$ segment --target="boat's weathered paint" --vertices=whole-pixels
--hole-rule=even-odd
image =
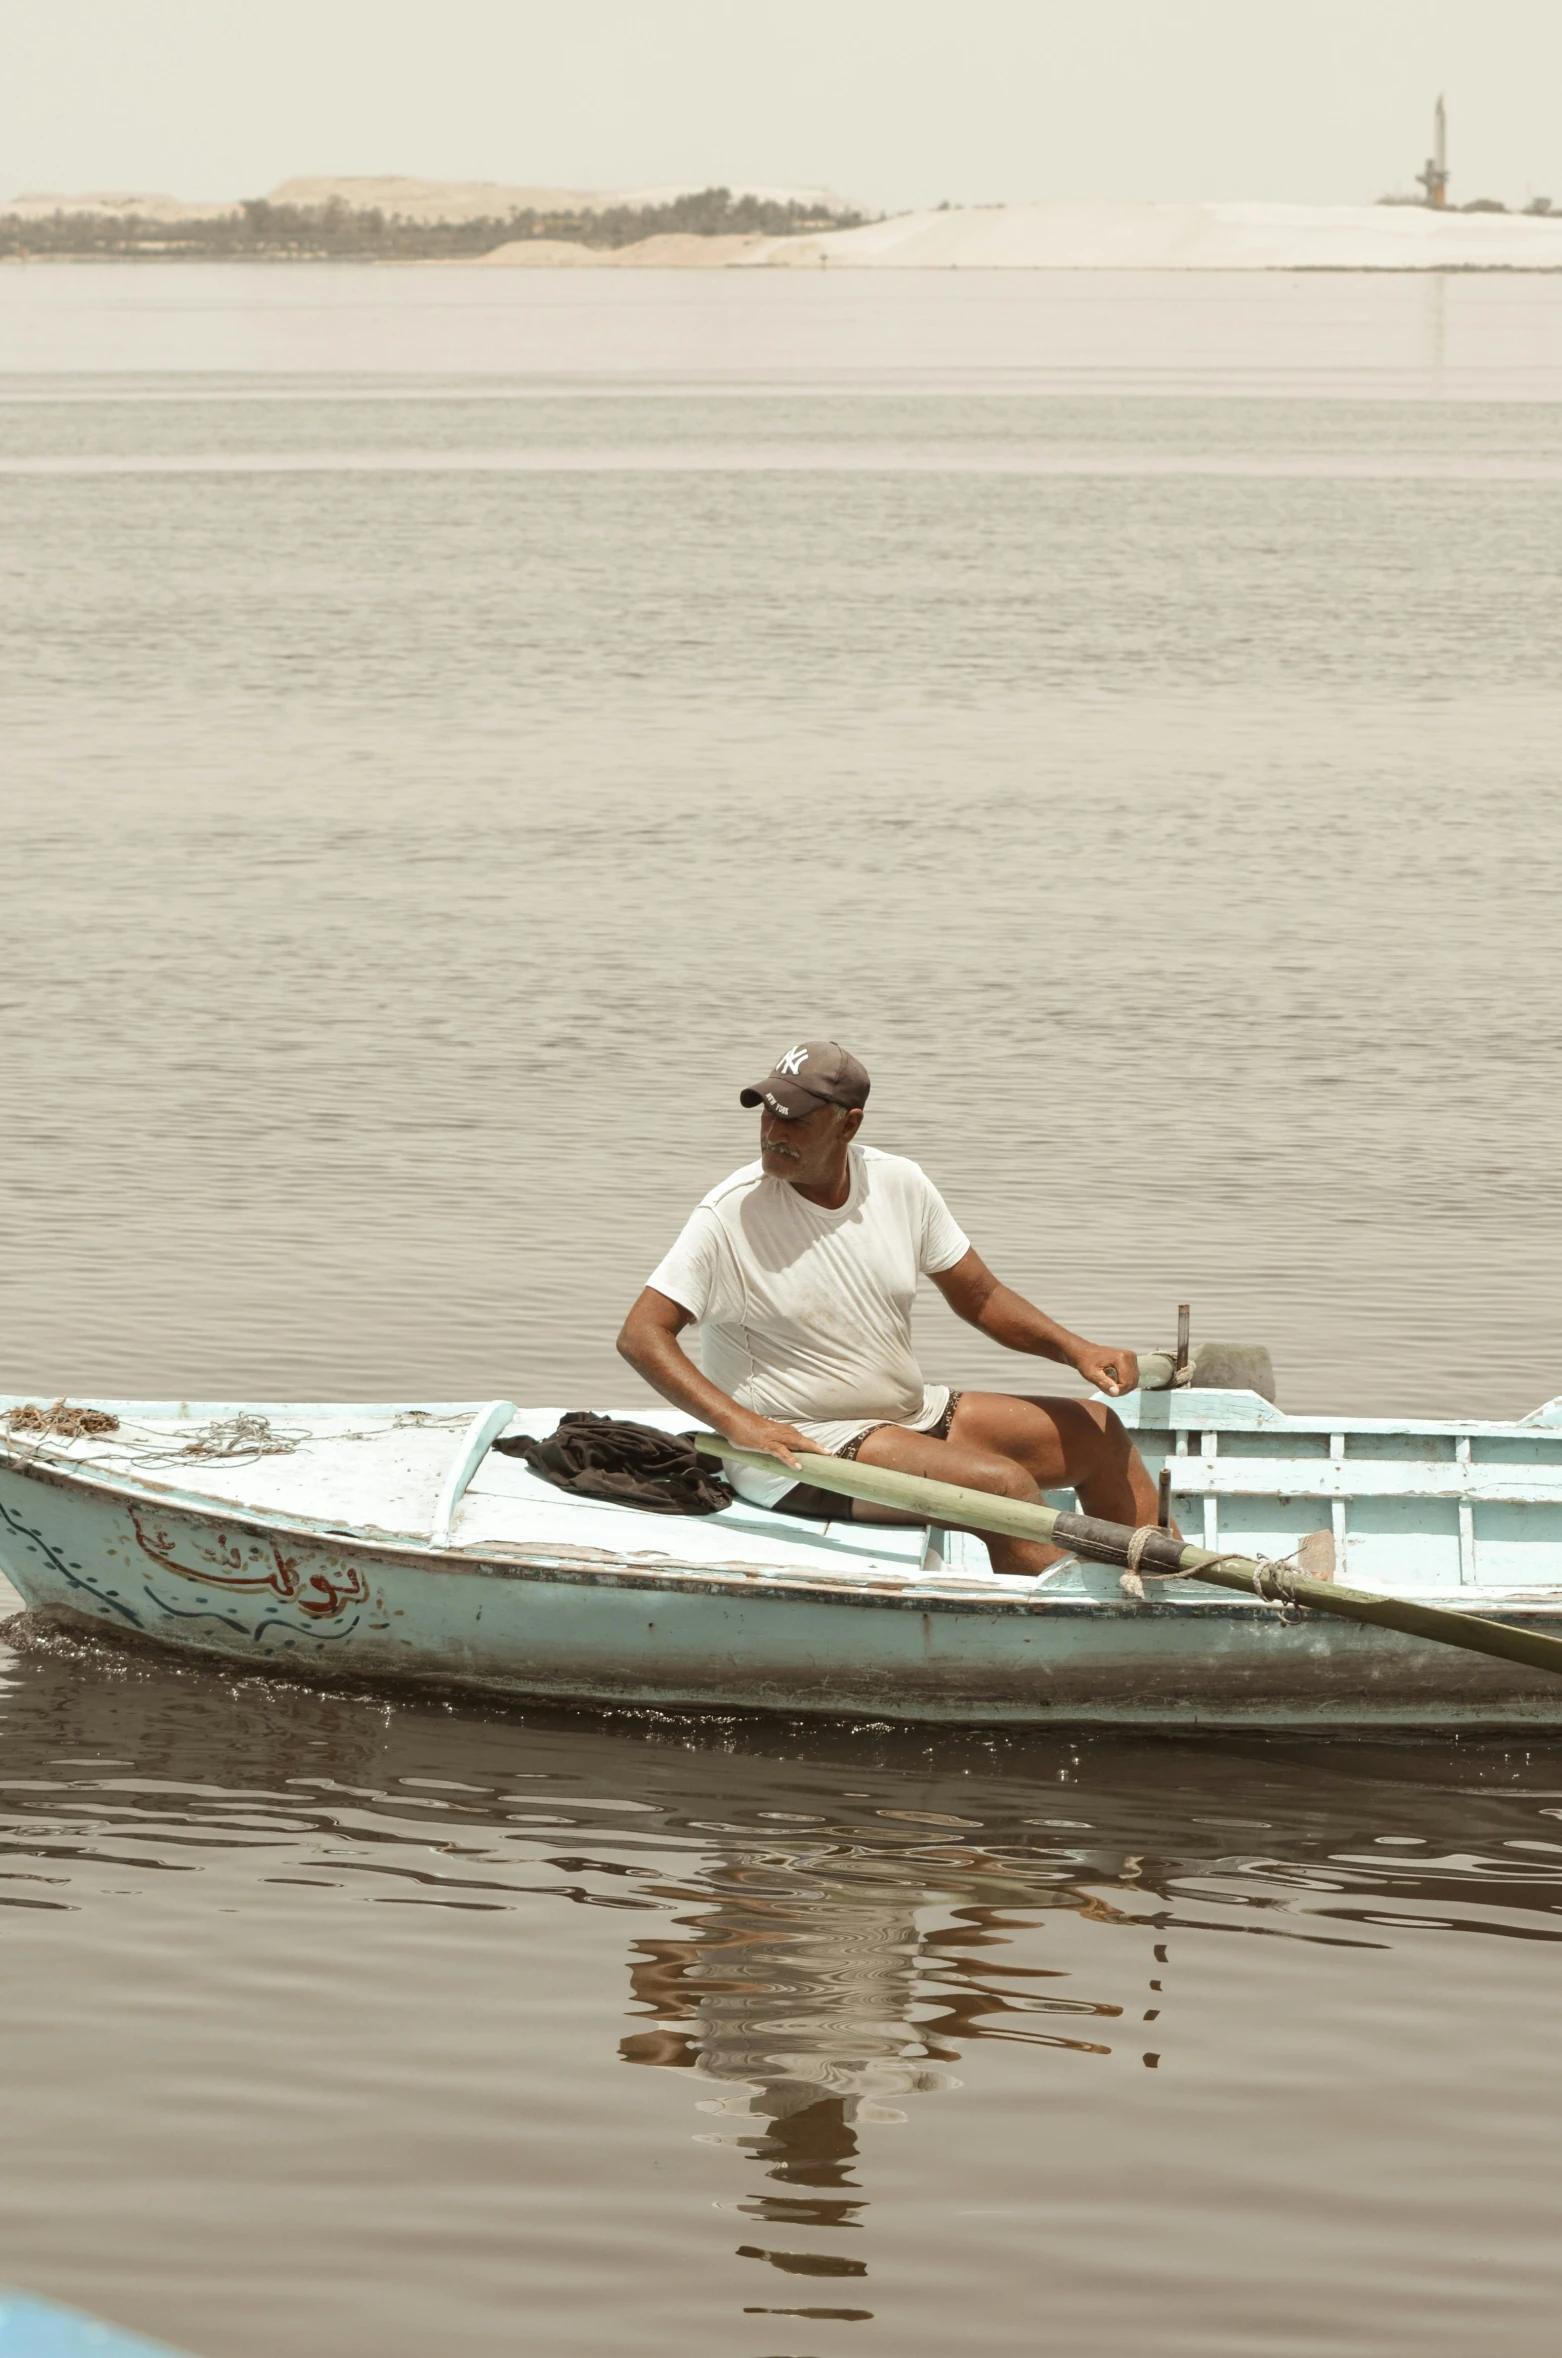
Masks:
[[[0,1450],[0,1564],[33,1610],[272,1670],[447,1683],[508,1696],[605,1703],[822,1712],[938,1722],[1316,1726],[1562,1725],[1562,1680],[1401,1636],[1310,1616],[1298,1621],[1192,1581],[1145,1605],[1124,1598],[1111,1571],[1081,1566],[1041,1583],[992,1576],[976,1543],[936,1532],[800,1525],[744,1507],[698,1523],[561,1499],[511,1458],[476,1460],[473,1433],[503,1403],[422,1411],[268,1408],[274,1423],[306,1432],[307,1448],[248,1468],[138,1460],[139,1437],[182,1434],[232,1405],[127,1404],[128,1440],[55,1449],[17,1438]],[[1562,1422],[1450,1427],[1292,1420],[1250,1395],[1181,1393],[1125,1403],[1153,1465],[1169,1453],[1183,1502],[1212,1499],[1220,1542],[1277,1554],[1346,1506],[1343,1554],[1350,1579],[1562,1634]],[[434,1528],[448,1505],[449,1540],[437,1545]],[[552,1410],[516,1420],[546,1431]]]

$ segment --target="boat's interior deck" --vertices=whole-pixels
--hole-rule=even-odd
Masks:
[[[451,1475],[482,1404],[386,1405],[103,1402],[120,1420],[118,1431],[69,1441],[50,1436],[40,1447],[44,1457],[119,1474],[167,1493],[362,1534],[428,1543]],[[573,1496],[539,1480],[522,1461],[483,1446],[451,1512],[448,1544],[462,1551],[523,1547],[568,1555],[674,1559],[699,1568],[733,1563],[862,1575],[989,1569],[980,1543],[924,1526],[867,1525],[850,1520],[849,1501],[829,1524],[778,1514],[745,1501],[709,1518],[661,1515]],[[191,1454],[192,1445],[235,1445],[243,1436],[222,1431],[242,1416],[264,1418],[268,1432],[255,1437],[290,1446],[230,1456]],[[502,1432],[547,1435],[563,1412],[545,1407],[518,1411],[501,1423]],[[687,1418],[655,1409],[622,1412],[671,1432],[685,1429]],[[36,1445],[25,1432],[16,1443],[24,1451]]]

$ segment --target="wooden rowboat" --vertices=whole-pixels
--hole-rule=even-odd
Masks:
[[[440,1685],[576,1704],[776,1710],[929,1722],[1438,1728],[1562,1724],[1562,1678],[1391,1631],[1287,1610],[1189,1578],[1136,1601],[1111,1567],[1073,1562],[1038,1581],[993,1575],[980,1540],[940,1528],[804,1523],[745,1504],[696,1520],[577,1500],[490,1447],[501,1432],[551,1432],[560,1412],[496,1403],[393,1405],[102,1402],[114,1429],[83,1432],[80,1403],[45,1420],[0,1396],[0,1565],[33,1616],[272,1671]],[[1173,1507],[1189,1539],[1266,1558],[1290,1557],[1307,1534],[1328,1533],[1340,1578],[1360,1587],[1562,1637],[1562,1399],[1513,1424],[1289,1416],[1254,1392],[1193,1388],[1137,1393],[1116,1404],[1154,1474],[1170,1465]],[[623,1412],[678,1431],[676,1411]]]

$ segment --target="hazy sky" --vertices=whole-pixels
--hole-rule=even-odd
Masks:
[[[260,193],[291,174],[388,172],[585,186],[731,181],[824,183],[879,206],[1068,196],[1364,201],[1409,182],[1427,152],[1431,101],[1448,91],[1455,197],[1562,195],[1562,7],[1557,0],[938,0],[545,0],[16,0],[0,11],[0,192],[123,186],[194,196]]]

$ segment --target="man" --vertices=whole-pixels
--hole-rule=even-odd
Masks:
[[[630,1311],[618,1349],[660,1395],[741,1446],[776,1458],[775,1474],[731,1468],[734,1488],[756,1504],[821,1519],[843,1515],[840,1497],[806,1481],[807,1455],[835,1455],[1039,1504],[1045,1490],[1074,1487],[1087,1514],[1134,1525],[1155,1521],[1156,1491],[1120,1422],[1103,1401],[962,1391],[925,1383],[911,1350],[910,1321],[919,1274],[928,1275],[960,1318],[1010,1350],[1073,1367],[1101,1392],[1120,1396],[1139,1380],[1135,1353],[1085,1342],[1002,1284],[983,1263],[918,1165],[856,1142],[871,1084],[861,1063],[833,1041],[810,1041],[788,1049],[765,1080],[740,1092],[741,1104],[760,1107],[760,1157],[708,1193]],[[995,1571],[1037,1575],[1063,1555],[1049,1544],[985,1536]],[[700,1327],[703,1372],[691,1362],[678,1338],[691,1323]],[[851,1512],[863,1521],[915,1520],[857,1500]]]

